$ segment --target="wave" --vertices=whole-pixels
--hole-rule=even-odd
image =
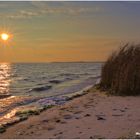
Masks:
[[[11,94],[0,94],[0,99],[6,98],[11,96]]]
[[[61,76],[72,77],[79,78],[79,75],[78,74],[70,73],[62,73],[58,76]]]
[[[49,85],[50,86],[47,86],[35,87],[29,90],[28,92],[33,92],[34,91],[39,92],[51,89],[53,87]]]
[[[54,84],[58,84],[63,82],[64,81],[56,80],[50,80],[49,82]]]
[[[67,96],[63,96],[57,97],[59,96],[55,96],[53,97],[49,97],[42,99],[39,100],[38,103],[39,104],[42,106],[43,106],[46,105],[44,106],[49,105],[61,105],[65,103],[68,99],[68,97]]]

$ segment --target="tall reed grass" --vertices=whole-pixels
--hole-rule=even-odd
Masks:
[[[100,87],[102,90],[106,90],[110,92],[109,93],[116,95],[140,95],[140,44],[138,45],[132,45],[126,44],[125,46],[121,47],[118,51],[114,51],[108,59],[102,68],[101,78]]]

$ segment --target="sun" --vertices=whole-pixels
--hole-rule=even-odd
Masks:
[[[5,41],[7,41],[9,39],[9,35],[6,33],[2,33],[1,35],[1,39]]]

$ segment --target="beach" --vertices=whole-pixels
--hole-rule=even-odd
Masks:
[[[139,38],[140,32],[139,28],[140,20],[140,2],[106,2],[102,1],[98,2],[94,1],[56,1],[14,1],[0,1],[0,15],[1,19],[0,26],[0,139],[140,139],[140,47]]]
[[[26,120],[11,126],[7,128],[6,132],[0,134],[0,139],[6,138],[6,139],[10,138],[17,139],[24,138],[33,139],[35,138],[40,139],[44,138],[48,139],[52,138],[59,139],[77,139],[108,138],[132,138],[136,132],[140,132],[140,112],[139,108],[140,104],[139,99],[140,101],[140,96],[128,96],[124,97],[120,96],[108,96],[105,92],[101,92],[93,87],[91,89],[87,90],[86,94],[77,98],[71,100],[62,105],[55,106],[43,112],[39,115],[35,115],[31,116]]]
[[[71,94],[76,94],[90,87],[96,83],[100,79],[100,75],[102,63],[80,63],[28,63],[27,64],[23,63],[1,63],[0,66],[0,126],[3,125],[5,126],[8,122],[8,125],[12,123],[19,122],[20,118],[15,113],[25,110],[27,111],[33,109],[37,110],[45,107],[49,105],[63,104]]]

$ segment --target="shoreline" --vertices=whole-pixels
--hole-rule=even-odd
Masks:
[[[86,92],[92,87],[94,86],[92,85],[90,85],[81,90],[73,93],[71,93],[64,95],[65,94],[54,96],[46,97],[39,100],[39,101],[43,100],[46,102],[45,103],[46,104],[42,105],[38,103],[38,104],[39,105],[35,106],[30,105],[30,104],[24,107],[25,106],[18,107],[12,110],[8,113],[3,116],[4,117],[0,119],[4,121],[0,122],[0,133],[4,133],[7,129],[8,128],[16,124],[26,120],[33,116],[34,115],[40,115],[40,113],[49,109],[56,106],[59,106],[58,102],[59,103],[60,101],[61,105],[62,105],[76,98],[84,95],[88,93]],[[53,99],[50,98],[53,98],[58,100],[57,103],[53,104]],[[48,101],[49,99],[49,102],[47,102],[45,101]]]
[[[126,97],[116,96],[109,96],[102,92],[102,93],[94,88],[90,88],[87,93],[71,100],[62,105],[55,106],[42,112],[36,116],[31,116],[26,120],[15,124],[7,128],[6,132],[0,134],[0,138],[58,138],[66,138],[64,139],[73,138],[120,138],[124,136],[127,136],[132,133],[134,137],[135,132],[140,132],[140,113],[139,108],[140,104],[139,102],[140,96],[136,97],[130,96]]]
[[[69,91],[69,93],[65,94],[62,92],[61,94],[57,95],[52,95],[44,97],[40,97],[36,98],[28,96],[11,96],[2,100],[1,99],[1,104],[3,104],[4,100],[7,104],[2,105],[5,107],[1,107],[1,113],[2,111],[0,118],[0,134],[1,132],[1,126],[2,128],[6,128],[10,125],[15,124],[13,123],[19,122],[25,119],[29,116],[33,114],[39,113],[47,109],[47,105],[50,104],[54,106],[54,104],[57,105],[62,104],[66,102],[72,98],[73,98],[78,95],[78,96],[81,95],[85,94],[86,90],[90,89],[93,85],[89,84],[88,85],[84,85],[84,87],[80,87],[80,89],[76,91]],[[22,118],[18,117],[20,116],[15,114],[19,114],[20,111],[23,115],[24,113],[22,112],[33,112],[28,114],[26,113]],[[11,104],[16,104],[10,109],[8,109],[8,105],[13,105]],[[94,80],[97,78],[99,78],[99,76],[96,76]],[[58,101],[53,101],[56,100]],[[19,103],[19,107],[18,105]],[[26,115],[28,116],[25,116]]]

